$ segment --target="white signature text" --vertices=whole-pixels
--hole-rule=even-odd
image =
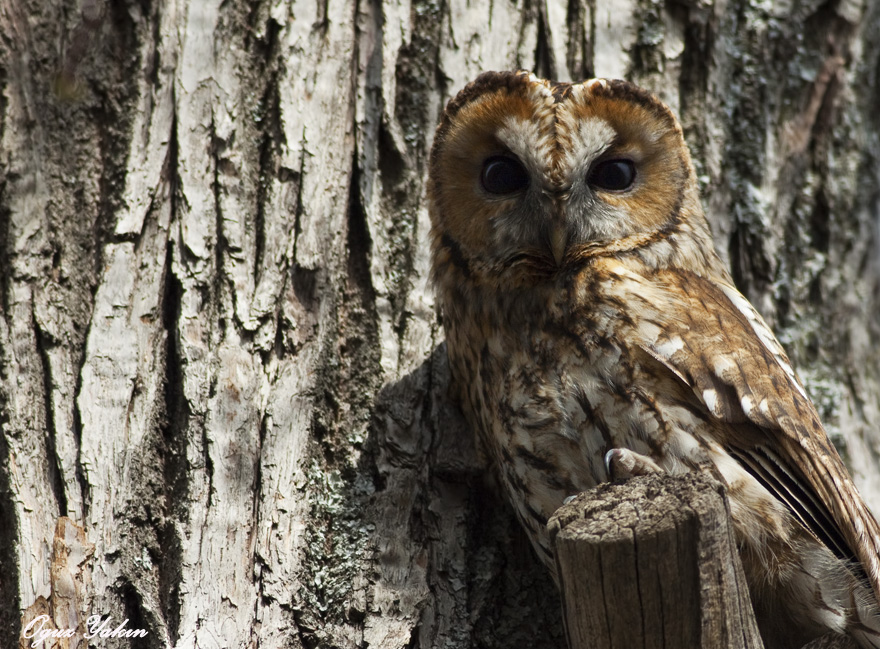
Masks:
[[[125,626],[130,620],[126,619],[113,629],[110,617],[104,619],[99,615],[94,615],[89,617],[86,623],[87,630],[82,634],[86,639],[98,638],[145,637],[148,632],[143,629],[132,629]],[[48,615],[40,615],[33,619],[24,629],[22,634],[24,638],[33,639],[30,647],[36,647],[46,639],[55,638],[72,638],[76,633],[78,629],[70,629],[56,628]]]

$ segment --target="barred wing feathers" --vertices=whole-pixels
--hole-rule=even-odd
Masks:
[[[880,526],[866,506],[820,422],[818,413],[804,390],[779,342],[751,304],[732,286],[723,281],[713,281],[684,270],[661,270],[648,281],[618,267],[612,274],[630,288],[650,313],[649,326],[637,326],[638,346],[682,380],[711,414],[727,424],[729,438],[718,441],[810,530],[841,558],[859,560],[876,593],[880,594]],[[670,309],[669,300],[685,302]]]

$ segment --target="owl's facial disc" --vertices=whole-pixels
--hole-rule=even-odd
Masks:
[[[679,126],[667,108],[654,97],[624,82],[595,80],[562,88],[520,73],[486,73],[451,101],[438,130],[431,159],[431,211],[435,227],[454,243],[457,258],[496,274],[515,264],[532,264],[542,274],[588,254],[598,254],[611,243],[616,251],[631,238],[643,239],[669,227],[680,211],[685,190],[695,184]]]
[[[609,245],[615,250],[626,249],[628,240],[634,243],[667,231],[679,219],[686,191],[697,192],[680,128],[669,110],[653,96],[624,82],[598,82],[594,80],[573,86],[565,99],[556,108],[556,137],[560,145],[559,176],[572,187],[563,210],[570,235],[568,252],[578,257],[582,251],[598,251]]]

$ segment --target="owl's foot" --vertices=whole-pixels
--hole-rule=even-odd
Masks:
[[[648,456],[642,455],[625,448],[614,448],[607,452],[604,459],[608,475],[610,480],[618,480],[631,478],[637,476],[663,472],[662,468]]]

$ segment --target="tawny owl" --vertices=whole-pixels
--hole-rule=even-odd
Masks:
[[[555,571],[545,523],[565,498],[609,479],[610,473],[711,471],[726,485],[741,554],[763,636],[771,647],[795,647],[828,630],[848,633],[864,647],[880,647],[880,620],[875,593],[880,592],[880,528],[860,497],[781,346],[759,314],[739,292],[716,253],[700,203],[695,175],[680,125],[667,107],[649,93],[623,81],[595,79],[576,84],[547,82],[523,71],[482,74],[449,102],[437,130],[430,159],[429,206],[432,222],[433,278],[441,307],[452,373],[465,414],[478,433],[539,556]]]

